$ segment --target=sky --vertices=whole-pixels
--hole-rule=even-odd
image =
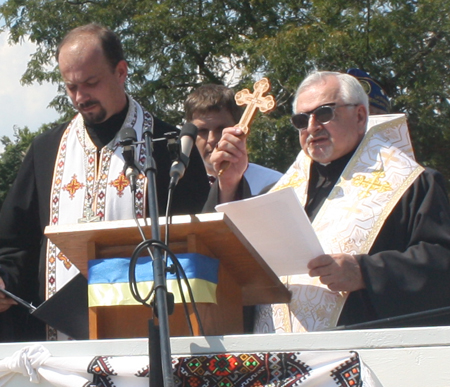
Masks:
[[[20,79],[24,73],[31,54],[35,52],[34,44],[27,41],[17,45],[9,45],[7,33],[0,33],[0,133],[0,137],[7,136],[13,139],[14,129],[14,125],[22,128],[26,126],[33,132],[37,130],[42,124],[51,122],[58,118],[58,113],[53,109],[47,107],[50,102],[56,94],[57,88],[56,84],[45,83],[41,85],[37,83],[27,86],[21,86]]]

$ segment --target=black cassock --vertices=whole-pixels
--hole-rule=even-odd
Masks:
[[[428,310],[443,307],[450,306],[450,207],[443,176],[435,170],[427,168],[404,194],[385,222],[368,254],[360,254],[356,256],[360,265],[366,289],[350,293],[340,317],[338,325],[348,325]],[[341,174],[352,154],[350,154],[325,166],[317,163],[312,164],[310,183],[308,190],[308,199],[305,210],[312,221]]]
[[[44,133],[36,138],[28,151],[15,181],[2,207],[0,215],[0,273],[7,284],[8,289],[22,298],[37,305],[43,301],[45,284],[45,255],[46,239],[43,234],[45,227],[49,224],[50,196],[54,165],[61,138],[68,124],[68,122]],[[209,185],[203,162],[195,146],[191,154],[189,168],[175,189],[172,207],[172,214],[187,214],[200,213],[209,191]],[[22,341],[45,340],[44,325],[28,314],[24,308],[14,306],[4,313],[0,313],[0,341]],[[154,142],[153,156],[158,170],[156,180],[160,216],[164,216],[170,178],[169,173],[171,162],[165,141]],[[88,128],[91,138],[97,146],[106,144],[117,132],[126,114],[126,110],[108,120],[114,129],[105,130],[107,124],[94,129]],[[155,117],[154,122],[154,138],[161,138],[167,132],[179,130]]]
[[[450,207],[443,176],[435,170],[427,168],[404,194],[385,222],[369,253],[356,256],[361,267],[363,277],[367,288],[363,290],[350,293],[339,319],[338,325],[349,325],[450,306]],[[326,165],[313,162],[311,166],[310,182],[308,188],[308,196],[305,209],[312,222],[315,217],[353,155],[353,152]],[[219,196],[217,181],[212,187],[204,209],[207,212],[213,211]],[[240,183],[238,197],[243,198],[250,197],[250,192],[244,179]],[[248,312],[247,323],[252,325],[252,318]]]

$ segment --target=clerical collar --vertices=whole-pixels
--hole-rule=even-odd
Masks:
[[[86,124],[86,128],[89,135],[92,141],[98,149],[102,148],[110,142],[115,136],[122,126],[128,113],[129,103],[127,98],[127,103],[124,109],[120,112],[112,116],[105,121],[101,123],[97,124]]]
[[[312,165],[320,172],[318,173],[325,173],[328,175],[331,173],[336,172],[341,173],[344,169],[347,164],[352,157],[356,149],[351,152],[334,161],[324,164],[317,162],[313,161]]]
[[[311,221],[313,221],[318,212],[342,173],[354,153],[354,150],[348,154],[327,164],[323,164],[313,161],[311,165],[310,176],[308,187],[308,195],[305,209]]]

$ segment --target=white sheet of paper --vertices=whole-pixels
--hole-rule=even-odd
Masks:
[[[307,264],[311,259],[323,254],[323,250],[308,218],[292,187],[248,199],[227,203],[216,206],[217,211],[224,212],[258,253],[278,276],[308,273]]]

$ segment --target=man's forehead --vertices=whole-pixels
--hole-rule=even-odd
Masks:
[[[306,111],[311,111],[320,106],[327,104],[337,103],[340,102],[341,97],[340,94],[340,86],[339,82],[335,79],[330,78],[328,79],[322,80],[311,85],[307,88],[302,91],[298,96],[297,103],[297,111],[308,112]]]
[[[232,126],[235,124],[232,115],[227,110],[223,109],[219,111],[211,111],[199,113],[195,111],[192,116],[192,122],[201,129],[206,129],[211,130],[222,129],[226,127]]]
[[[95,39],[90,38],[85,41],[76,40],[68,42],[62,46],[58,59],[60,70],[69,70],[75,68],[81,68],[85,66],[90,66],[101,63],[106,62],[105,56],[101,47]]]
[[[62,75],[63,81],[66,85],[70,85],[88,83],[98,78],[98,75],[92,75],[80,74],[76,75],[72,74],[65,75],[67,76]]]
[[[66,56],[61,56],[59,65],[62,78],[65,84],[77,84],[89,82],[96,78],[99,78],[103,73],[109,69],[108,64],[103,61],[104,57],[98,55],[74,57],[70,54]]]

